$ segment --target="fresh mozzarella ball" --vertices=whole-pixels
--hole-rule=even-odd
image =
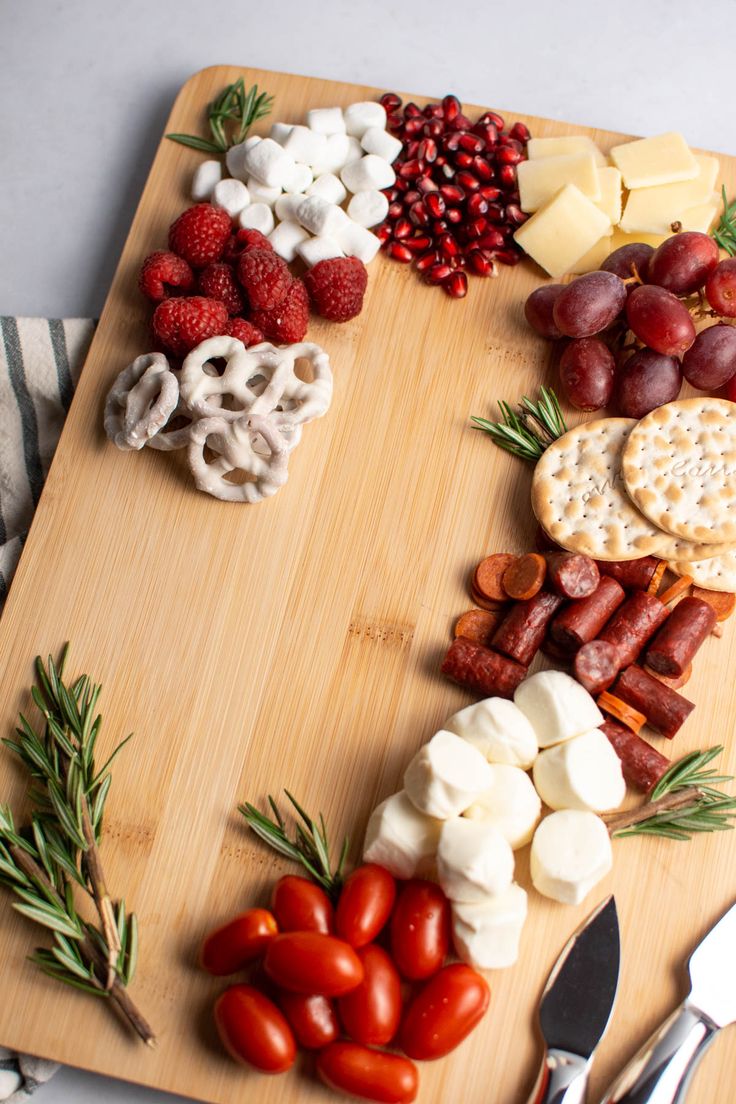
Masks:
[[[437,852],[438,879],[445,894],[451,901],[470,902],[482,901],[490,894],[502,893],[512,882],[514,870],[514,858],[510,845],[497,828],[484,822],[458,817],[445,822],[441,830]]]
[[[432,872],[442,823],[419,812],[403,790],[383,801],[372,813],[368,823],[363,853],[363,861],[378,864],[389,870],[396,878],[407,879]]]
[[[603,821],[593,813],[576,810],[555,811],[543,819],[536,831],[532,842],[530,859],[532,882],[539,893],[563,903],[579,904],[596,884],[610,871],[612,864],[612,848],[607,828]]]
[[[457,734],[477,748],[490,763],[500,763],[518,767],[524,770],[531,768],[538,751],[536,734],[525,714],[510,700],[494,697],[480,701],[457,712],[445,724],[446,729]]]
[[[602,731],[595,729],[540,752],[533,769],[534,784],[542,800],[552,809],[580,809],[595,812],[604,812],[618,807],[624,799],[626,790],[620,759]]]
[[[491,786],[463,813],[465,817],[492,825],[499,830],[515,851],[530,841],[541,814],[541,800],[528,775],[520,768],[503,764],[491,764],[492,780]]]
[[[513,883],[501,893],[475,903],[453,903],[451,907],[453,944],[459,957],[476,968],[483,970],[511,967],[517,960],[521,933],[527,916],[527,894],[519,885]]]
[[[603,721],[603,717],[593,698],[575,679],[563,672],[548,670],[538,673],[524,680],[515,691],[514,702],[527,718],[535,731],[539,747],[547,747],[579,735],[599,726]]]
[[[478,751],[455,734],[441,730],[419,750],[408,766],[404,776],[404,787],[409,797],[418,810],[429,816],[443,819],[458,816],[491,784],[490,766]]]

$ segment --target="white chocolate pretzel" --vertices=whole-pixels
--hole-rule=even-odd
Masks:
[[[160,353],[150,353],[138,357],[119,374],[109,392],[106,401],[104,415],[104,428],[109,439],[121,450],[138,450],[144,447],[161,429],[170,418],[179,401],[179,385],[165,356]]]
[[[194,423],[191,430],[188,454],[190,465],[197,488],[221,500],[239,502],[257,502],[276,493],[288,478],[288,445],[270,416],[249,415],[234,421],[221,417],[204,418]],[[233,483],[226,477],[235,472],[242,473],[252,479],[241,483]],[[254,445],[259,437],[269,449],[268,458],[256,451]],[[205,459],[205,447],[217,454],[215,459],[209,462]]]

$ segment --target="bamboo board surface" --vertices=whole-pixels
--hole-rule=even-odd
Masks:
[[[549,377],[549,348],[524,325],[522,303],[541,275],[527,262],[491,280],[474,279],[462,304],[422,285],[413,271],[382,256],[371,266],[365,310],[345,327],[312,321],[308,335],[331,353],[336,392],[328,416],[308,426],[291,460],[289,482],[276,497],[254,507],[222,503],[195,492],[180,453],[119,453],[103,437],[101,408],[110,382],[125,364],[148,347],[148,310],[136,290],[137,269],[146,253],[165,245],[167,226],[185,205],[198,153],[162,140],[119,265],[0,625],[2,730],[8,734],[31,679],[31,659],[71,641],[70,674],[86,671],[103,683],[103,751],[132,729],[136,735],[116,764],[103,843],[109,886],[140,914],[141,958],[132,994],[161,1036],[157,1051],[144,1049],[98,1002],[41,977],[25,960],[38,933],[4,903],[0,911],[0,960],[3,964],[0,1044],[214,1103],[255,1098],[262,1104],[333,1100],[333,1095],[304,1074],[303,1061],[287,1076],[269,1078],[239,1068],[222,1054],[210,1023],[212,998],[224,987],[196,970],[194,957],[203,933],[241,909],[265,901],[275,877],[288,869],[246,832],[235,806],[287,787],[311,810],[322,810],[335,841],[349,830],[356,860],[369,810],[397,788],[411,754],[469,697],[436,673],[456,616],[468,607],[467,573],[488,551],[527,549],[534,527],[528,505],[530,470],[469,429],[469,414],[488,414],[495,399],[533,391]],[[615,1017],[595,1060],[590,1099],[687,991],[684,961],[695,943],[736,896],[735,840],[727,833],[683,843],[652,840],[616,841],[614,871],[578,909],[557,905],[533,894],[516,968],[490,975],[493,999],[485,1022],[455,1056],[421,1069],[421,1102],[521,1104],[532,1086],[540,1054],[534,1014],[547,973],[572,930],[606,893],[615,890],[622,930],[622,974]],[[728,623],[723,638],[706,643],[687,691],[699,706],[672,753],[726,741],[723,767],[736,771],[731,721],[736,703],[734,630]],[[248,70],[245,75],[275,95],[274,120],[302,121],[306,109],[374,97],[375,89]],[[687,1104],[725,1102],[736,1079],[736,1034],[726,1032],[707,1055]],[[194,75],[178,96],[166,130],[197,131],[205,103],[243,70],[217,66]],[[0,754],[0,796],[21,810],[25,780],[4,748]],[[621,136],[526,117],[534,135],[585,132],[607,149]],[[722,177],[731,195],[736,184],[736,161],[721,156]],[[527,849],[518,854],[517,877],[529,887]]]

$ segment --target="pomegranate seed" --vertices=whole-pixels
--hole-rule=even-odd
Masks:
[[[495,126],[489,123],[484,124],[479,122],[473,126],[472,133],[483,139],[488,149],[495,146],[498,140],[498,132]]]
[[[413,203],[408,213],[411,220],[416,226],[426,226],[429,222],[429,215],[422,201]]]
[[[460,254],[460,248],[455,238],[449,233],[443,233],[437,240],[437,246],[441,255],[448,259],[456,257]]]
[[[531,136],[528,128],[523,122],[516,122],[509,131],[511,137],[525,144],[528,142]]]
[[[450,180],[454,179],[455,175],[455,171],[454,167],[444,162],[440,167],[442,175],[446,180]],[[438,161],[434,164],[439,165],[439,157]]]
[[[423,125],[422,134],[426,137],[437,140],[443,134],[444,130],[442,122],[437,119],[432,119]]]
[[[421,194],[425,194],[432,192],[436,192],[439,190],[436,182],[429,176],[421,177],[417,182],[417,188]]]
[[[460,133],[455,133],[445,137],[442,144],[443,148],[446,152],[455,152],[460,149]]]
[[[488,259],[480,249],[474,248],[467,253],[467,262],[468,266],[476,275],[488,277],[493,274],[494,266],[492,261]]]
[[[404,124],[404,136],[410,138],[418,136],[422,131],[424,124],[423,116],[407,118]]]
[[[524,152],[524,145],[509,135],[502,135],[499,139],[499,144],[507,148],[512,149],[520,153]]]
[[[450,121],[456,118],[461,112],[461,104],[458,98],[453,95],[447,95],[442,99],[441,109],[445,120]]]
[[[485,148],[485,141],[480,137],[469,132],[463,132],[460,136],[460,148],[471,153],[481,153]]]
[[[379,101],[386,111],[389,114],[396,111],[402,104],[401,98],[396,94],[392,92],[386,92],[381,96]]]
[[[437,158],[435,164],[435,169],[441,168],[447,164],[447,158],[441,153]]]
[[[505,126],[504,118],[492,111],[487,111],[479,118],[478,122],[481,124],[490,124],[496,127],[498,131],[502,131]]]
[[[468,284],[466,272],[454,271],[448,279],[442,282],[443,289],[451,298],[458,299],[464,298],[467,294]]]
[[[434,220],[432,231],[434,234],[436,239],[442,234],[449,230],[450,225],[446,218]]]
[[[421,117],[422,112],[415,103],[411,101],[404,106],[404,114],[407,119],[413,117]]]
[[[388,247],[388,254],[394,259],[402,263],[410,263],[413,258],[411,250],[402,242],[392,241]]]
[[[455,131],[465,131],[469,130],[472,124],[470,119],[463,114],[459,114],[449,122],[449,127]]]
[[[473,157],[472,166],[472,170],[479,180],[487,182],[493,179],[494,171],[493,166],[482,155],[477,155]]]
[[[453,269],[464,269],[466,266],[466,260],[464,254],[459,254],[457,257],[453,258],[448,262]]]
[[[523,154],[517,150],[509,146],[504,146],[497,149],[496,156],[497,162],[502,165],[515,165],[524,159]]]
[[[412,233],[413,229],[412,223],[407,218],[400,218],[396,223],[394,229],[394,237],[399,240],[406,238]]]
[[[391,188],[385,189],[384,188],[383,193],[386,197],[390,203],[392,203],[399,199],[401,193],[394,187]]]
[[[429,250],[432,244],[432,240],[429,234],[417,234],[413,237],[405,240],[404,244],[410,249],[413,254],[422,254]]]
[[[399,177],[405,179],[415,179],[422,174],[422,167],[420,163],[416,158],[412,158],[399,165],[398,172]]]
[[[486,218],[481,217],[471,220],[466,227],[466,231],[468,238],[472,240],[481,238],[488,228],[488,222]]]
[[[439,191],[446,203],[454,205],[459,204],[464,200],[465,196],[463,189],[453,184],[445,184],[440,186]]]
[[[468,169],[473,165],[474,159],[474,155],[462,150],[460,150],[455,153],[453,160],[456,167],[460,169]]]
[[[502,193],[499,188],[491,185],[484,185],[479,190],[479,194],[490,203],[494,202]]]
[[[501,185],[507,188],[515,187],[517,181],[516,166],[509,164],[501,164],[498,169],[498,180]]]
[[[467,171],[457,172],[456,183],[467,192],[471,192],[475,191],[480,187],[480,183],[476,177]]]
[[[488,209],[489,203],[479,192],[475,192],[469,198],[466,205],[467,214],[472,218],[476,218],[480,216],[485,215]]]
[[[387,129],[392,133],[396,134],[401,132],[404,126],[403,117],[399,114],[392,113],[387,115]]]
[[[497,203],[490,204],[486,213],[487,217],[490,221],[495,223],[504,221],[505,215],[504,207]]]
[[[506,204],[505,212],[506,218],[515,225],[518,226],[525,222],[529,216],[521,210],[521,208],[515,203]]]
[[[421,199],[421,195],[418,189],[411,189],[406,192],[403,197],[403,201],[404,207],[408,209],[410,207]]]
[[[404,208],[402,203],[398,201],[395,201],[389,204],[388,213],[388,218],[393,221],[399,219],[403,214]]]
[[[420,160],[430,163],[434,162],[438,155],[437,143],[431,138],[426,138],[419,143],[417,154]]]
[[[420,142],[419,138],[415,138],[408,141],[406,144],[402,154],[405,158],[412,159],[417,158]]]
[[[463,219],[463,213],[461,209],[457,207],[452,207],[447,209],[445,217],[450,224],[460,224]]]
[[[452,270],[448,264],[444,263],[438,263],[427,270],[425,276],[426,281],[431,284],[436,285],[441,284],[452,275]]]
[[[444,215],[446,207],[446,203],[440,191],[427,194],[424,201],[427,210],[432,218],[439,219]]]
[[[511,266],[518,264],[522,259],[521,253],[515,249],[504,249],[496,252],[495,257],[502,263]]]
[[[420,273],[424,273],[439,262],[439,254],[432,250],[428,251],[416,259],[415,266]]]
[[[401,194],[406,193],[410,189],[410,185],[409,181],[400,177],[397,177],[394,186]]]
[[[503,235],[496,229],[489,229],[477,240],[476,245],[483,249],[494,250],[502,248],[505,244]]]
[[[387,243],[390,239],[392,235],[392,230],[390,225],[386,222],[384,222],[374,231],[381,242],[383,244]]]

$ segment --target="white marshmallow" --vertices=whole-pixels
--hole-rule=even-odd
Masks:
[[[521,683],[514,694],[514,702],[525,715],[535,731],[539,746],[544,748],[587,732],[603,723],[603,717],[593,698],[575,679],[563,672],[548,670],[536,674]]]
[[[312,170],[308,165],[301,163],[296,163],[293,172],[284,185],[284,190],[289,193],[294,194],[302,194],[306,192],[308,188],[312,183],[314,178]]]
[[[450,901],[470,902],[482,901],[489,895],[501,893],[509,887],[513,879],[514,867],[513,853],[508,842],[496,828],[484,822],[474,821],[459,817],[445,821],[440,834],[437,852],[437,869],[439,884]]]
[[[424,815],[416,809],[403,790],[383,801],[372,813],[368,823],[363,852],[363,861],[378,864],[384,867],[397,878],[406,879],[432,873],[442,822]]]
[[[527,894],[518,884],[512,883],[504,892],[475,903],[452,903],[452,926],[453,942],[458,956],[469,964],[481,970],[498,969],[510,967],[517,961],[521,934],[527,916]]]
[[[242,228],[256,229],[267,236],[273,231],[275,224],[273,213],[271,209],[268,205],[259,202],[251,204],[242,211],[238,218],[239,224]]]
[[[329,202],[339,205],[344,201],[347,195],[346,189],[338,177],[331,173],[326,173],[321,175],[306,188],[306,195],[317,195]]]
[[[252,135],[245,139],[243,143],[243,147],[246,151],[256,146],[262,140],[261,136],[256,135]]]
[[[250,203],[251,199],[248,188],[242,181],[231,178],[226,178],[218,182],[214,187],[211,201],[214,206],[224,209],[234,220]]]
[[[531,767],[538,753],[536,734],[528,719],[512,701],[496,697],[482,700],[461,710],[448,719],[444,727],[462,737],[478,749],[490,763],[508,764],[526,770]]]
[[[228,171],[231,177],[238,180],[245,181],[248,174],[245,166],[246,147],[245,143],[240,143],[229,148],[226,153],[225,158],[225,163]]]
[[[533,771],[534,783],[541,798],[552,809],[581,809],[596,812],[604,812],[617,808],[624,800],[626,789],[620,760],[604,733],[597,729],[593,730],[542,751],[535,762]]]
[[[288,221],[297,221],[296,212],[305,197],[301,194],[286,193],[281,195],[276,200],[274,208],[277,219]]]
[[[387,120],[386,111],[380,103],[373,101],[355,102],[343,111],[347,134],[360,138],[370,127],[379,127],[385,129]]]
[[[287,263],[291,263],[296,258],[298,246],[309,238],[308,232],[295,221],[283,220],[269,235],[269,239],[274,249]]]
[[[5,1101],[19,1090],[23,1082],[23,1078],[17,1070],[12,1069],[0,1070],[0,1100]],[[25,1098],[25,1091],[21,1098]],[[10,1057],[10,1052],[7,1056]]]
[[[220,161],[214,160],[206,160],[199,165],[194,175],[191,190],[191,197],[196,202],[206,202],[210,200],[214,187],[222,178],[222,165]]]
[[[271,127],[269,137],[282,146],[292,129],[292,125],[279,122],[274,122]]]
[[[283,148],[297,161],[309,165],[320,164],[326,152],[327,146],[327,138],[325,134],[316,132],[303,125],[294,125],[284,141]]]
[[[272,139],[266,138],[245,151],[244,164],[248,174],[253,176],[262,183],[270,187],[282,187],[293,171],[294,159],[285,149]]]
[[[394,171],[388,161],[373,154],[367,154],[358,160],[347,164],[341,172],[341,178],[347,189],[353,193],[365,190],[381,190],[392,186],[396,179]]]
[[[269,187],[260,182],[257,178],[250,176],[246,180],[252,203],[264,203],[269,206],[273,206],[283,193],[280,187]]]
[[[348,218],[344,211],[337,205],[329,202],[317,195],[312,195],[305,198],[297,209],[297,219],[309,232],[318,236],[336,236],[340,229],[348,222]]]
[[[324,157],[320,164],[313,166],[315,178],[326,172],[338,172],[348,164],[361,158],[364,152],[358,139],[342,134],[335,134],[328,137]]]
[[[387,216],[389,204],[388,198],[380,191],[374,189],[357,192],[353,195],[347,207],[347,212],[350,218],[359,225],[368,228],[381,223]]]
[[[324,236],[318,236],[309,238],[297,246],[297,254],[306,265],[311,268],[321,261],[341,257],[345,255],[339,245],[334,239]]]
[[[340,246],[346,255],[358,257],[365,265],[371,262],[381,247],[381,240],[371,231],[347,218],[345,223],[339,230],[336,236]]]
[[[492,777],[489,765],[478,751],[455,734],[440,729],[416,754],[409,764],[404,775],[404,787],[408,795],[419,811],[439,819],[446,819],[457,816],[472,804],[482,792],[490,786]]]
[[[543,819],[536,832],[532,843],[530,861],[532,882],[539,893],[563,903],[579,904],[593,887],[609,872],[612,866],[612,851],[610,838],[605,823],[593,813],[575,810],[566,810],[552,813]]]
[[[466,818],[481,821],[498,829],[514,850],[526,845],[531,839],[541,815],[541,800],[528,775],[518,767],[501,764],[491,765],[492,784],[463,814]]]
[[[402,141],[388,133],[383,127],[369,127],[361,137],[361,144],[366,153],[371,153],[383,158],[390,163],[394,162],[403,149]]]
[[[346,130],[342,109],[338,107],[331,108],[311,109],[307,112],[307,126],[313,131],[327,135],[340,134],[345,134]]]

